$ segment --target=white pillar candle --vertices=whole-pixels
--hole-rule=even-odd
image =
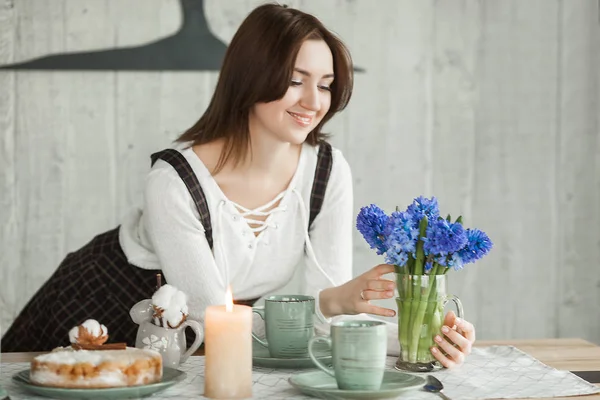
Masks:
[[[204,397],[218,399],[240,399],[252,397],[252,311],[251,307],[233,304],[231,292],[228,288],[226,304],[206,307],[205,320],[205,378]]]

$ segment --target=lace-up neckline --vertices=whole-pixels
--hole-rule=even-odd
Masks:
[[[249,209],[230,200],[229,201],[237,210],[242,218],[243,218],[248,225],[249,229],[257,236],[263,231],[268,228],[277,228],[277,224],[271,221],[271,216],[286,210],[288,206],[281,206],[280,202],[286,194],[287,190],[277,195],[273,200],[262,206],[253,209]],[[251,217],[267,217],[263,220],[257,219]],[[276,207],[275,204],[279,204]]]

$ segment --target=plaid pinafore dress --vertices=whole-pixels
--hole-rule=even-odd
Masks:
[[[151,298],[156,288],[156,275],[160,270],[143,269],[129,263],[119,243],[119,227],[95,237],[82,248],[67,255],[55,272],[32,297],[3,336],[1,342],[1,352],[48,351],[56,347],[69,345],[68,331],[88,319],[94,319],[109,326],[110,342],[125,342],[129,346],[134,346],[138,325],[131,320],[128,310],[140,300]],[[213,248],[212,228],[210,216],[205,196],[198,180],[184,156],[175,149],[167,149],[151,155],[152,165],[160,158],[172,166],[184,182],[192,197],[199,213],[210,248]],[[332,148],[327,142],[321,142],[310,200],[310,226],[321,208],[332,167]],[[257,299],[234,301],[238,304],[252,305]],[[188,328],[188,344],[193,340],[193,333]]]

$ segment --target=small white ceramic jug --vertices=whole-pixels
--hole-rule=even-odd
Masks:
[[[201,325],[197,321],[186,319],[181,325],[176,328],[169,328],[158,326],[152,323],[154,311],[151,299],[145,299],[135,304],[130,311],[130,315],[133,321],[139,325],[136,339],[135,348],[150,349],[157,351],[162,355],[164,367],[176,368],[182,363],[199,348],[203,340],[203,334]],[[187,349],[185,330],[186,327],[190,327],[195,333],[196,337],[191,346]]]

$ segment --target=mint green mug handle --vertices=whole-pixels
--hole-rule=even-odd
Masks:
[[[258,343],[267,348],[268,348],[268,344],[267,341],[261,339],[253,332],[251,332],[252,336]],[[263,320],[264,322],[265,318],[264,309],[260,308],[252,308],[252,312],[258,314]]]
[[[329,348],[333,347],[332,346],[331,338],[322,336],[313,336],[308,343],[308,349],[309,355],[314,364],[319,368],[328,374],[335,378],[335,374],[333,369],[327,367],[321,362],[316,358],[313,352],[313,346],[317,341],[322,341],[328,344]]]

